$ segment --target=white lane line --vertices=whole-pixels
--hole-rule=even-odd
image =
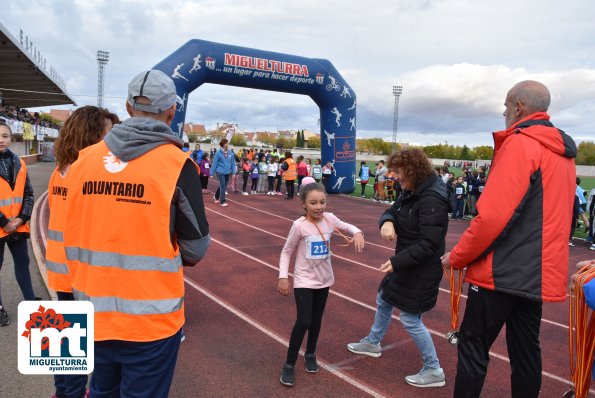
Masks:
[[[234,223],[238,223],[265,233],[283,240],[286,240],[286,237],[267,231],[261,229],[220,212],[217,211],[210,208],[205,208],[221,217],[227,218],[234,221]],[[339,255],[333,254],[333,257],[349,262],[379,272],[381,272],[377,267],[371,266]],[[557,322],[542,318],[542,322],[567,329],[569,328],[569,326]],[[439,288],[439,290],[450,295],[450,290],[442,288]],[[467,299],[467,295],[461,294],[461,297]]]
[[[186,283],[214,302],[252,326],[258,330],[286,347],[289,347],[289,342],[274,332],[234,307],[220,299],[216,296],[199,285],[194,281],[187,277],[184,277]],[[335,376],[371,396],[378,398],[385,398],[382,394],[376,391],[362,383],[350,377],[336,368],[317,358],[320,366]],[[304,351],[300,350],[300,355],[304,356]]]
[[[212,238],[212,241],[232,251],[274,270],[278,271],[280,269],[273,265],[255,257],[240,251],[231,246],[224,243],[216,239]],[[358,300],[345,295],[331,289],[329,293],[360,306],[371,310],[375,312],[376,311],[376,307],[362,302]],[[555,380],[572,386],[573,385],[572,381],[564,379],[564,378],[542,370],[542,375]],[[489,355],[495,358],[510,362],[509,357],[489,351]],[[434,329],[427,328],[428,332],[441,338],[446,339],[445,333],[433,330]],[[400,318],[393,314],[392,319],[400,320]],[[595,390],[590,390],[591,392],[595,392]],[[288,274],[293,277],[292,273]]]

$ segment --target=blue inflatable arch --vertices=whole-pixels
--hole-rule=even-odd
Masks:
[[[321,160],[322,165],[329,161],[334,164],[335,171],[329,180],[327,190],[332,193],[351,193],[355,190],[356,136],[356,94],[328,60],[309,58],[192,39],[154,67],[170,75],[175,83],[178,95],[181,99],[171,128],[181,137],[189,94],[204,83],[209,83],[266,90],[307,95],[320,107]]]

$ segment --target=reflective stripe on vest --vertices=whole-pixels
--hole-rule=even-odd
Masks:
[[[63,242],[63,233],[60,231],[52,230],[48,230],[48,239],[50,239],[59,242]]]
[[[83,292],[73,289],[73,294],[76,300],[84,300],[93,302],[95,312],[115,312],[133,315],[154,315],[171,313],[181,309],[184,301],[183,297],[181,298],[157,300],[132,300],[115,297],[90,297]]]
[[[116,253],[95,251],[76,247],[65,247],[67,259],[70,261],[77,261],[85,263],[91,266],[103,266],[116,267],[123,270],[142,271],[147,271],[178,272],[183,263],[180,255],[175,256],[172,260],[153,256],[127,255]]]
[[[23,200],[23,198],[21,197],[13,197],[15,198],[1,199],[0,202],[0,207],[3,206],[9,206],[13,204],[13,203],[18,204],[22,204]]]
[[[58,274],[67,275],[69,274],[69,270],[67,265],[62,263],[58,263],[46,260],[46,266],[47,270]]]

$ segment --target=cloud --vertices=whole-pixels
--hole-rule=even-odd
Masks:
[[[403,137],[440,139],[457,134],[479,137],[502,127],[503,100],[508,89],[519,80],[536,79],[547,84],[552,94],[551,114],[555,123],[564,129],[595,140],[595,129],[590,116],[595,109],[595,61],[592,56],[595,10],[587,0],[552,3],[545,8],[540,0],[491,0],[472,2],[457,0],[378,0],[370,3],[348,0],[285,2],[265,0],[256,3],[231,0],[187,0],[165,3],[144,0],[100,1],[96,0],[30,0],[3,4],[2,21],[14,34],[21,27],[66,81],[71,93],[90,97],[76,97],[79,103],[95,103],[97,65],[95,55],[98,49],[110,51],[110,60],[105,70],[105,104],[125,117],[123,104],[128,80],[138,71],[153,66],[189,40],[197,38],[247,47],[330,60],[358,95],[357,133],[392,137],[394,99],[391,86],[403,85],[399,106],[399,134]],[[318,110],[309,98],[287,94],[216,86],[202,87],[189,97],[187,120],[207,122],[212,127],[218,121],[235,121],[247,129],[303,128],[318,131]]]

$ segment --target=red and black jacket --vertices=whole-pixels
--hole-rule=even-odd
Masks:
[[[529,116],[508,129],[494,134],[495,150],[489,177],[477,205],[478,213],[451,253],[450,262],[454,268],[467,267],[465,280],[469,283],[486,288],[536,300],[551,301],[564,301],[566,296],[569,258],[568,242],[575,189],[576,168],[574,162],[577,150],[573,139],[550,123],[548,113],[540,112]]]

